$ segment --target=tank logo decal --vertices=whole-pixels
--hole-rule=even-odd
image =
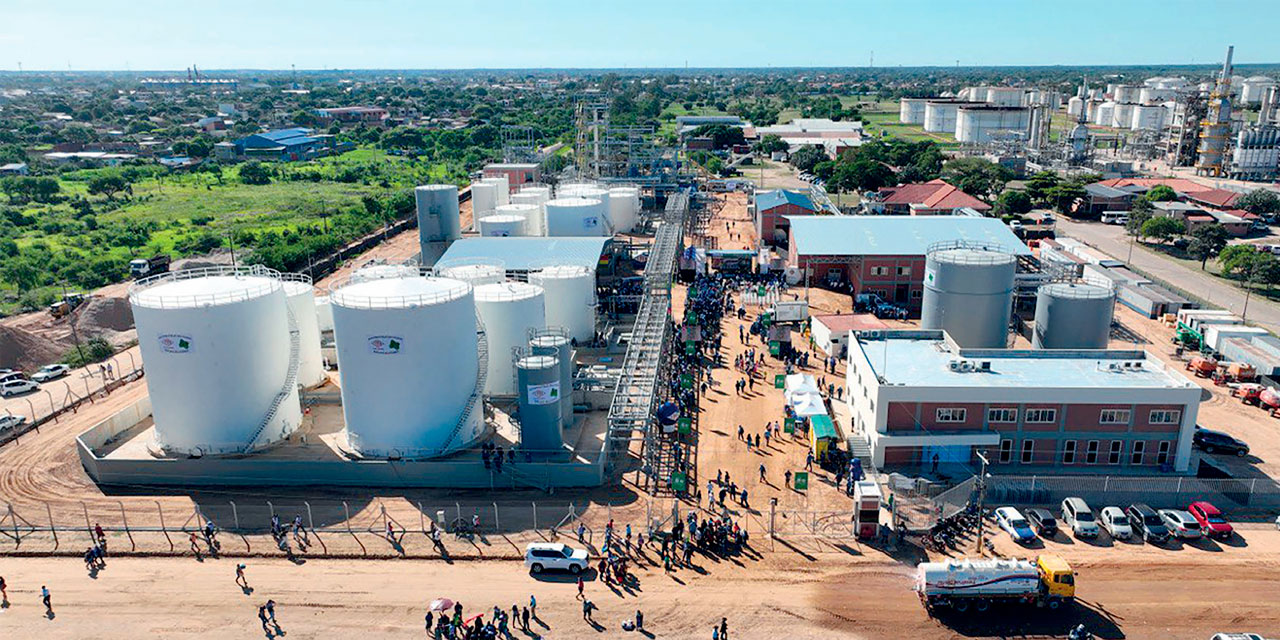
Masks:
[[[560,401],[560,383],[558,380],[548,383],[528,386],[528,402],[532,405],[549,405]]]
[[[402,346],[402,338],[398,336],[373,336],[368,339],[368,343],[371,353],[380,354],[398,354]]]
[[[192,338],[188,336],[176,334],[166,334],[158,336],[158,342],[162,351],[169,353],[187,353],[191,351],[192,347]]]

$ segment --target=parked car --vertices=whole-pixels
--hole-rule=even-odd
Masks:
[[[68,374],[70,370],[70,366],[63,364],[52,364],[43,367],[31,376],[31,379],[40,382],[44,382],[62,377]]]
[[[26,423],[26,417],[21,415],[9,414],[8,415],[0,416],[0,431],[15,429]]]
[[[12,379],[0,384],[0,396],[11,396],[26,393],[33,391],[39,387],[38,383],[34,381],[26,379]]]
[[[1106,212],[1101,215],[1101,221],[1103,224],[1124,225],[1128,223],[1129,217],[1127,212]]]
[[[1132,536],[1133,531],[1128,518],[1120,508],[1116,506],[1106,506],[1099,513],[1101,526],[1105,529],[1112,538],[1116,539],[1127,540]]]
[[[1014,231],[1018,231],[1023,229],[1023,223],[1018,220],[1011,220],[1009,224],[1010,229]]]
[[[1248,444],[1241,440],[1223,432],[1197,427],[1193,434],[1193,446],[1201,449],[1207,453],[1214,453],[1220,451],[1233,454],[1240,457],[1247,455],[1250,450]]]
[[[1069,497],[1062,501],[1061,510],[1062,519],[1076,537],[1083,538],[1092,538],[1097,536],[1100,530],[1093,512],[1082,498],[1074,497]]]
[[[1000,507],[995,510],[995,519],[998,525],[1009,534],[1014,541],[1020,543],[1029,543],[1037,538],[1029,523],[1018,510],[1012,507]]]
[[[1048,510],[1041,508],[1030,508],[1025,511],[1026,518],[1033,526],[1040,536],[1050,538],[1056,535],[1058,531],[1058,525],[1056,520]]]
[[[1231,538],[1234,532],[1232,525],[1226,521],[1219,510],[1213,504],[1203,501],[1199,501],[1189,504],[1187,511],[1199,524],[1203,532],[1210,537],[1215,537],[1225,539]]]
[[[20,380],[27,379],[26,375],[22,372],[7,369],[0,372],[0,384],[2,384],[14,380]]]
[[[1203,535],[1199,523],[1187,511],[1172,509],[1163,509],[1157,511],[1171,532],[1179,538],[1186,540],[1200,539]]]
[[[573,548],[562,543],[552,543],[541,542],[528,544],[526,548],[525,561],[526,567],[535,574],[548,570],[566,570],[577,575],[586,569],[588,562],[588,555],[586,550]]]
[[[1161,516],[1153,509],[1145,504],[1137,503],[1129,506],[1126,511],[1131,528],[1147,543],[1157,543],[1167,541],[1170,535],[1170,531]]]

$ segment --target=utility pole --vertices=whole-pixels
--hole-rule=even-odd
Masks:
[[[981,467],[975,485],[978,492],[977,513],[978,521],[976,539],[976,552],[980,555],[984,555],[984,527],[985,523],[984,514],[984,507],[986,487],[987,469],[989,463],[985,451],[981,451],[976,454],[981,463]]]

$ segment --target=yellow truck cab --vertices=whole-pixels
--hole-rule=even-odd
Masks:
[[[1061,557],[1054,555],[1042,555],[1037,558],[1037,568],[1047,597],[1051,600],[1072,600],[1075,594],[1074,573],[1070,565]]]

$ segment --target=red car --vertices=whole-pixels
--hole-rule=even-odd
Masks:
[[[1233,535],[1233,528],[1223,517],[1220,511],[1214,506],[1208,502],[1200,501],[1189,505],[1187,510],[1200,525],[1206,536],[1227,539]]]

